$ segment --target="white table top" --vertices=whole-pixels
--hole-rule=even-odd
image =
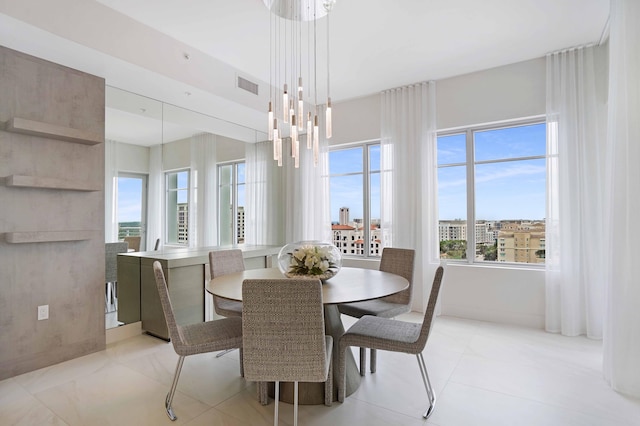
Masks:
[[[323,283],[323,304],[329,304],[346,303],[374,299],[393,294],[408,288],[409,284],[407,280],[401,276],[376,270],[342,267],[338,274]],[[226,299],[242,301],[242,282],[246,279],[266,279],[285,278],[278,268],[269,268],[267,269],[256,269],[220,276],[206,283],[206,290],[210,293]]]

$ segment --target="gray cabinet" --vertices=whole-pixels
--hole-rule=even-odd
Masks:
[[[190,324],[205,320],[206,302],[205,282],[210,279],[208,255],[210,251],[232,248],[241,248],[243,252],[246,269],[254,269],[272,266],[272,260],[279,252],[280,246],[248,246],[243,245],[235,247],[217,247],[191,248],[144,252],[123,253],[118,255],[118,320],[125,323],[141,321],[143,330],[152,335],[168,340],[169,337],[157,291],[152,265],[157,259],[162,265],[176,318],[178,324]]]

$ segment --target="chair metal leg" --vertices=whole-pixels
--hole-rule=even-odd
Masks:
[[[218,358],[225,355],[226,354],[235,350],[235,348],[231,349],[228,349],[217,353],[215,357]]]
[[[425,387],[429,400],[429,407],[422,416],[426,419],[431,415],[433,411],[435,406],[436,398],[435,393],[430,382],[427,370],[422,353],[418,353],[417,356],[419,366]]]
[[[360,359],[359,366],[360,374],[361,376],[365,376],[366,372],[366,348],[361,347],[359,348],[360,352]]]
[[[170,420],[174,421],[178,418],[176,417],[171,406],[172,402],[177,386],[178,381],[184,360],[185,356],[180,356],[177,364],[172,385],[168,394],[165,401],[165,405],[167,414]]]
[[[298,383],[296,380],[294,383],[294,426],[298,426]]]
[[[375,349],[370,349],[370,372],[375,374],[376,370],[377,354],[377,350]]]
[[[274,419],[274,426],[278,426],[278,421],[279,393],[279,381],[275,381],[275,398]]]

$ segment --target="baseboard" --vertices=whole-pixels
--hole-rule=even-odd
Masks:
[[[106,345],[130,338],[138,335],[142,334],[141,321],[133,323],[127,324],[112,328],[106,330]]]

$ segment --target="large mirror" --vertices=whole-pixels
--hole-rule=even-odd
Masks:
[[[189,245],[186,230],[188,219],[185,200],[190,196],[187,181],[196,178],[189,171],[194,161],[203,161],[199,154],[192,153],[194,137],[216,146],[211,158],[216,162],[211,166],[217,175],[217,215],[220,226],[216,233],[217,239],[213,244],[229,244],[243,237],[238,226],[238,209],[242,208],[243,188],[238,189],[238,182],[243,181],[245,144],[266,140],[267,134],[243,126],[113,87],[106,86],[105,128],[106,152],[105,207],[106,211],[105,242],[129,241],[129,250],[169,250]],[[106,302],[106,328],[118,326],[117,291]],[[160,220],[164,229],[158,230]],[[130,241],[139,241],[139,245]]]

